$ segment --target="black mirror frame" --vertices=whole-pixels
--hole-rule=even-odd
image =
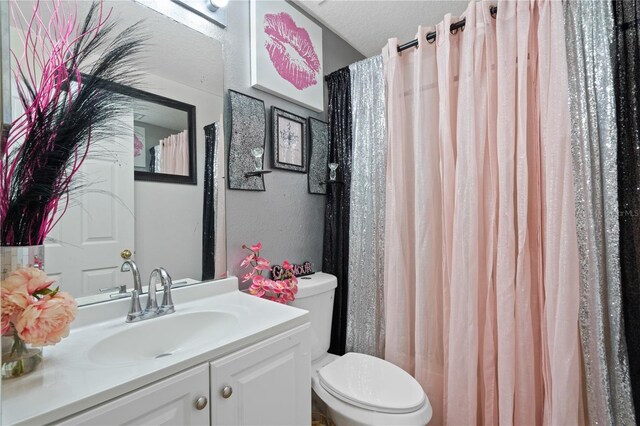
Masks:
[[[188,137],[189,153],[189,175],[185,176],[134,170],[134,181],[147,181],[182,184],[197,185],[196,126],[196,106],[134,88],[125,86],[115,83],[111,83],[114,91],[125,94],[134,98],[158,104],[175,109],[187,112]]]

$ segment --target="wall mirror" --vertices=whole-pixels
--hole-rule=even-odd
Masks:
[[[134,174],[135,180],[141,180],[178,183],[197,184],[196,167],[196,147],[195,106],[143,91],[136,91],[140,96],[132,101],[133,118],[134,158]]]
[[[148,38],[145,50],[136,65],[142,71],[142,79],[136,87],[141,93],[113,127],[123,129],[94,144],[82,168],[83,189],[76,193],[66,213],[50,234],[45,244],[45,268],[47,273],[57,279],[61,288],[73,294],[81,305],[120,297],[115,287],[124,285],[128,290],[133,287],[132,272],[120,272],[123,261],[128,257],[136,262],[146,292],[149,275],[154,268],[163,267],[171,274],[175,287],[203,280],[203,264],[211,264],[207,279],[226,277],[225,183],[224,140],[220,132],[223,107],[223,69],[222,46],[219,42],[137,2],[132,1],[104,0],[103,7],[111,12],[119,30],[141,21]],[[150,155],[163,140],[165,156],[170,148],[181,158],[179,163],[173,158],[154,163]],[[203,228],[215,239],[215,251],[203,256]],[[3,105],[9,105],[15,118],[22,111],[14,89],[8,102],[3,98]],[[13,26],[10,30],[11,49],[21,50],[20,31]],[[91,2],[69,2],[70,7],[77,8],[80,20],[84,19]],[[29,17],[35,0],[16,2],[23,14]],[[205,137],[204,127],[214,124],[219,131],[215,137]],[[213,214],[203,223],[205,203],[213,207]],[[205,180],[205,158],[211,159],[212,173]],[[180,149],[180,141],[169,147],[169,140],[186,140],[187,151]],[[213,198],[205,198],[205,184],[212,188]],[[136,156],[136,149],[145,154]],[[215,154],[207,157],[207,151]]]

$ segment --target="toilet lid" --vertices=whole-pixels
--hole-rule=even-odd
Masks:
[[[321,386],[335,397],[358,407],[373,411],[396,414],[413,412],[419,409],[425,402],[426,396],[419,383],[410,375],[400,368],[387,361],[369,355],[354,353],[348,353],[323,367],[317,372]]]

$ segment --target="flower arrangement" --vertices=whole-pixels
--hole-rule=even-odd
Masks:
[[[282,267],[287,273],[285,279],[278,280],[274,280],[267,278],[262,275],[264,271],[272,271],[269,260],[259,256],[263,245],[259,242],[250,246],[242,245],[243,249],[250,251],[250,254],[245,257],[240,266],[246,268],[251,267],[251,271],[243,276],[243,282],[252,281],[249,292],[254,295],[284,304],[294,300],[298,290],[297,285],[297,279],[292,272],[293,267],[286,259],[283,263]]]
[[[24,16],[16,1],[11,4],[13,20],[22,35],[23,52],[12,52],[16,65],[12,71],[24,113],[12,122],[8,134],[3,133],[0,142],[0,216],[2,220],[0,228],[0,239],[3,246],[27,246],[43,244],[47,235],[67,209],[71,192],[80,186],[76,178],[93,142],[98,138],[119,130],[114,128],[112,119],[120,114],[129,103],[128,92],[108,90],[116,83],[128,87],[138,74],[132,69],[130,59],[142,49],[143,41],[137,34],[137,26],[130,27],[115,36],[111,34],[116,24],[108,21],[111,13],[103,9],[101,3],[93,2],[84,21],[77,18],[77,8],[61,0],[35,1],[32,16]]]
[[[16,269],[5,279],[1,281],[1,332],[3,336],[13,336],[13,343],[9,357],[20,357],[26,350],[25,342],[34,346],[43,346],[56,344],[64,337],[68,336],[70,323],[75,319],[77,311],[77,304],[73,297],[68,293],[60,291],[58,287],[50,289],[55,280],[50,280],[44,272],[37,268],[30,267]]]

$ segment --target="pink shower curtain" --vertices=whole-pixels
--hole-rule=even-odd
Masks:
[[[189,164],[188,159],[189,157],[188,130],[185,130],[177,134],[172,135],[160,141],[162,149],[161,173],[179,175],[189,175]]]
[[[579,286],[577,245],[570,147],[567,83],[562,4],[558,1],[499,1],[497,19],[491,18],[489,2],[472,2],[464,13],[466,27],[453,35],[448,27],[461,18],[448,16],[435,28],[418,28],[419,47],[397,53],[398,40],[392,38],[383,51],[387,88],[389,147],[387,165],[385,261],[386,358],[415,375],[429,397],[434,410],[433,424],[469,425],[478,424],[534,424],[573,425],[582,421],[578,324]],[[436,30],[436,42],[428,43],[425,34]]]

